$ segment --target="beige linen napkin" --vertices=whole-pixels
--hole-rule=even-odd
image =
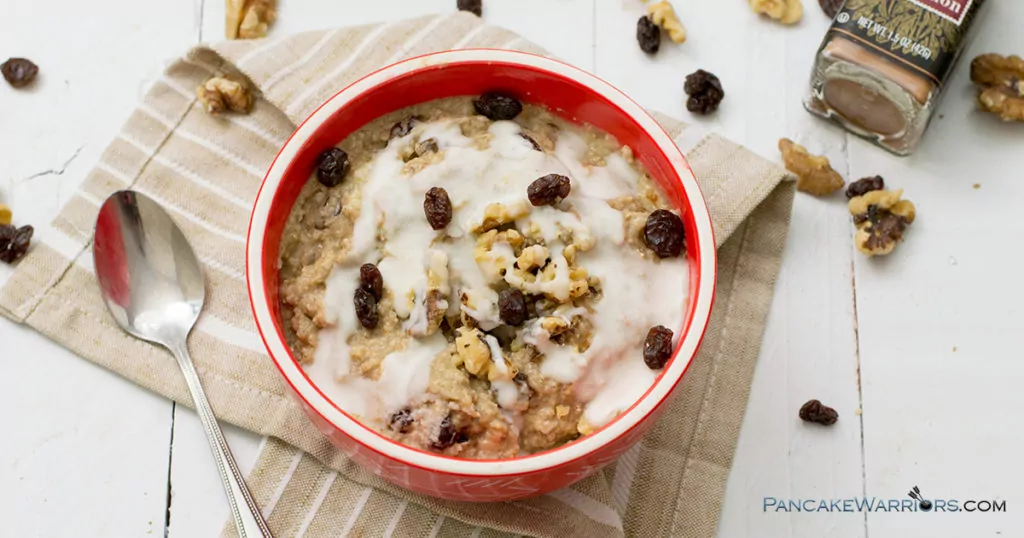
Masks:
[[[245,289],[244,247],[249,213],[265,170],[296,124],[333,93],[364,74],[405,57],[451,48],[498,47],[545,53],[509,31],[485,25],[471,14],[453,13],[419,19],[199,47],[171,65],[155,83],[73,197],[51,225],[40,230],[36,244],[0,292],[0,313],[30,326],[77,353],[167,397],[192,405],[176,364],[165,351],[123,334],[105,310],[92,273],[92,232],[99,204],[113,191],[132,187],[165,205],[198,251],[208,279],[208,303],[189,345],[218,418],[269,437],[248,480],[276,537],[377,536],[498,536],[516,534],[563,538],[572,536],[713,537],[789,223],[793,189],[784,171],[726,140],[666,118],[658,118],[685,151],[708,200],[720,247],[718,296],[704,344],[667,413],[650,435],[606,470],[569,488],[541,497],[511,503],[454,503],[416,495],[384,482],[353,464],[317,432],[287,393],[256,334]],[[195,100],[194,89],[213,74],[237,70],[248,76],[263,93],[251,115],[210,117]]]

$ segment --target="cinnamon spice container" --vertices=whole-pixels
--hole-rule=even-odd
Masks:
[[[898,155],[909,155],[917,146],[932,117],[954,67],[979,23],[980,15],[989,0],[848,0],[836,16],[817,54],[810,89],[805,105],[810,112],[832,120],[849,130]]]

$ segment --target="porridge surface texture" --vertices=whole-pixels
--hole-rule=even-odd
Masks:
[[[597,129],[573,125],[541,108],[526,105],[514,120],[493,121],[477,113],[469,96],[429,102],[381,117],[351,134],[337,146],[347,153],[351,167],[342,183],[329,188],[313,177],[304,188],[288,220],[281,245],[281,308],[290,347],[313,381],[336,405],[383,434],[415,448],[466,458],[506,458],[550,449],[590,433],[626,410],[653,384],[659,372],[644,363],[643,344],[649,330],[658,324],[679,332],[687,305],[688,271],[685,255],[662,259],[645,246],[642,236],[647,216],[670,205],[628,149]],[[353,306],[364,264],[375,264],[383,280],[374,329],[359,323]],[[552,173],[569,179],[568,194],[564,184],[533,184]],[[543,187],[548,194],[543,205],[532,205],[528,193]],[[436,205],[442,188],[450,207]]]

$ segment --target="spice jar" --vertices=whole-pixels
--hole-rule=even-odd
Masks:
[[[944,88],[975,27],[988,0],[847,0],[836,16],[817,54],[809,93],[804,106],[811,112],[834,121],[851,131],[898,155],[908,155],[917,147],[943,93]]]

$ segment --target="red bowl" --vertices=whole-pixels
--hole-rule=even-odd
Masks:
[[[280,151],[266,176],[254,206],[247,239],[247,273],[249,294],[258,329],[274,363],[311,420],[335,445],[370,471],[400,486],[429,495],[462,501],[505,501],[542,494],[571,484],[599,470],[635,444],[655,423],[693,359],[708,324],[716,282],[716,248],[708,209],[685,157],[664,130],[643,109],[617,89],[593,75],[552,59],[513,51],[478,49],[443,52],[409,59],[374,72],[337,93],[302,123]],[[283,227],[303,185],[310,179],[316,157],[368,122],[384,114],[422,102],[452,96],[475,95],[495,89],[545,107],[571,121],[590,124],[613,135],[630,148],[679,209],[685,226],[690,276],[688,304],[675,355],[643,397],[614,420],[588,436],[558,448],[533,455],[501,460],[462,460],[417,450],[390,440],[339,409],[309,379],[291,353],[283,333],[278,296],[278,249]]]

